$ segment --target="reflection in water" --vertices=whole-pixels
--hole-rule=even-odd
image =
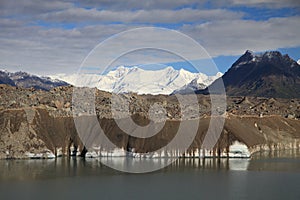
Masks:
[[[101,170],[103,166],[96,162],[91,163],[87,164],[84,159],[80,158],[61,158],[54,159],[45,159],[23,160],[0,160],[0,180],[7,179],[16,179],[20,180],[35,179],[46,179],[50,178],[53,179],[65,177],[71,177],[83,175],[89,175]]]
[[[266,158],[266,159],[271,158],[291,158],[300,159],[300,150],[298,149],[288,149],[290,150],[272,151],[268,151],[258,152],[254,154],[253,153],[252,160],[258,160]]]
[[[251,162],[249,163],[248,170],[253,170],[260,171],[258,170],[269,171],[283,171],[300,172],[300,151],[292,149],[293,150],[276,151],[264,152],[260,152],[253,155],[251,159]]]
[[[0,180],[15,180],[56,179],[64,177],[87,176],[94,176],[117,175],[123,173],[110,169],[101,163],[101,159],[110,159],[109,161],[120,165],[133,164],[139,161],[139,159],[131,158],[97,158],[86,159],[75,157],[63,158],[39,160],[0,160]],[[245,170],[256,171],[260,170],[269,171],[293,171],[300,172],[300,155],[299,151],[280,151],[257,153],[250,159],[228,159],[224,158],[220,159],[207,158],[203,159],[179,159],[177,160],[167,167],[161,170],[162,172],[171,171],[178,171],[191,170],[196,171],[219,170],[240,170],[238,171]],[[150,164],[159,165],[169,161],[166,159],[149,159],[146,161]]]
[[[232,170],[244,171],[247,170],[249,165],[250,159],[233,159],[229,160],[229,169]]]

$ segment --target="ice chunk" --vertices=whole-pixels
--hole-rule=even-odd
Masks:
[[[237,141],[235,141],[231,146],[230,144],[229,151],[229,157],[232,158],[249,158],[251,155],[247,146],[244,144]]]

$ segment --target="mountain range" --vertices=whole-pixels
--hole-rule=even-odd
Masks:
[[[213,81],[222,76],[222,74],[218,73],[214,76],[208,76],[202,73],[193,73],[183,69],[177,70],[171,67],[167,67],[163,69],[159,70],[146,70],[136,67],[127,67],[121,66],[114,70],[113,70],[104,75],[92,74],[79,74],[81,75],[73,74],[69,75],[65,74],[61,74],[49,76],[53,78],[62,80],[70,84],[77,86],[81,86],[96,87],[101,90],[117,93],[123,93],[134,92],[140,94],[151,94],[155,95],[160,94],[165,94],[167,95],[172,93],[175,91],[182,90],[187,88],[191,88],[194,90],[203,89],[212,83]]]
[[[6,84],[25,88],[32,87],[37,89],[48,90],[54,87],[68,85],[96,87],[101,90],[117,93],[125,93],[132,92],[140,94],[165,94],[167,95],[177,93],[183,94],[193,92],[204,94],[208,94],[209,88],[218,85],[218,81],[223,81],[228,96],[245,96],[262,97],[285,98],[300,98],[300,60],[296,61],[292,59],[287,55],[283,55],[278,51],[269,51],[257,54],[247,50],[228,70],[224,75],[218,73],[214,76],[210,76],[200,73],[193,73],[183,69],[177,70],[171,67],[169,67],[159,70],[146,70],[136,67],[127,67],[121,66],[116,69],[111,71],[104,75],[94,74],[59,74],[48,77],[41,77],[22,72],[11,73],[6,71],[0,70],[0,84]]]
[[[49,90],[55,87],[61,86],[65,86],[69,85],[69,84],[63,81],[55,79],[52,79],[48,77],[41,77],[24,72],[18,71],[20,72],[9,72],[4,70],[0,70],[0,84],[7,84],[13,86],[21,87],[26,88],[30,88],[32,87],[36,89],[47,90]]]

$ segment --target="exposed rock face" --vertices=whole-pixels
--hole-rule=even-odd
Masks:
[[[86,153],[80,137],[77,133],[72,114],[72,87],[59,87],[48,92],[38,90],[17,88],[5,85],[0,85],[0,158],[26,158],[26,153],[39,153],[43,155],[50,151],[56,155],[64,154],[68,155],[73,154],[77,149],[80,154]],[[225,124],[221,135],[215,147],[205,152],[211,156],[223,156],[227,154],[230,145],[236,141],[246,144],[252,152],[271,149],[279,149],[300,148],[300,142],[299,99],[277,99],[241,97],[232,97],[227,100],[227,111]],[[167,121],[162,130],[150,138],[139,138],[128,135],[118,127],[111,113],[111,94],[96,90],[96,111],[100,125],[108,138],[118,147],[128,151],[133,149],[137,152],[150,152],[158,149],[170,142],[176,134],[181,120],[181,109],[175,96],[162,96],[127,94],[123,96],[130,102],[129,106],[133,121],[140,125],[149,124],[148,111],[151,105],[156,102],[165,108]],[[197,151],[201,151],[203,141],[209,125],[211,108],[209,96],[198,95],[199,106],[200,110],[197,114],[200,119],[199,126],[195,139],[186,153],[192,156]],[[191,111],[191,120],[196,115]],[[186,108],[192,110],[194,108]]]
[[[73,121],[73,119],[69,117],[56,117],[50,116],[48,111],[46,109],[38,108],[21,108],[19,109],[9,109],[0,111],[0,121],[1,143],[0,147],[1,157],[12,158],[21,158],[26,157],[26,153],[42,154],[42,157],[46,157],[46,152],[51,152],[57,155],[57,149],[62,148],[62,154],[70,154],[69,149],[72,144],[76,146],[83,147],[77,135]]]

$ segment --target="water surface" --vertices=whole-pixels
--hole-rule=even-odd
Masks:
[[[249,160],[245,159],[179,159],[171,165],[161,170],[145,174],[130,174],[116,171],[105,166],[97,159],[65,158],[61,158],[50,160],[0,160],[0,199],[117,199],[218,199],[300,199],[300,155],[299,151],[281,151],[277,152],[256,154]],[[123,158],[115,158],[115,162],[124,162]]]

